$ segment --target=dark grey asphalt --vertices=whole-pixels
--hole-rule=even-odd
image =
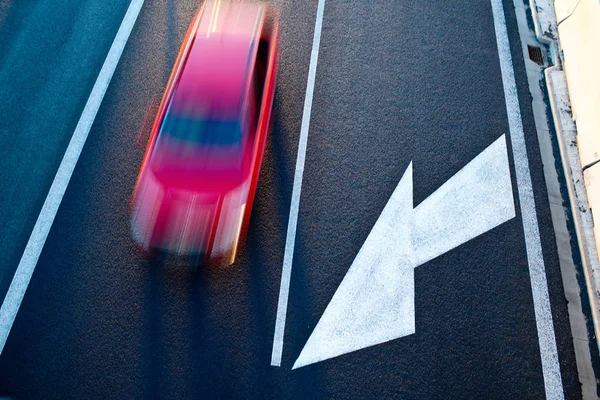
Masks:
[[[412,398],[544,398],[544,390],[521,216],[416,269],[416,334],[293,371],[289,370],[410,161],[414,163],[415,206],[501,135],[508,131],[490,2],[457,1],[450,7],[440,2],[398,2],[376,5],[355,1],[328,1],[326,5],[296,244],[282,368],[270,367],[271,347],[299,131],[317,2],[279,3],[282,17],[281,59],[273,125],[248,238],[234,267],[190,270],[181,265],[146,259],[130,241],[128,202],[145,148],[138,138],[147,114],[153,116],[186,28],[198,4],[165,0],[145,3],[82,154],[0,360],[0,393],[21,398]],[[566,398],[581,397],[539,154],[512,5],[505,3],[532,172]]]
[[[0,5],[0,177],[1,186],[0,203],[2,209],[0,216],[0,299],[4,297],[67,146],[128,5],[128,0],[95,1],[91,0],[40,0],[1,0]]]

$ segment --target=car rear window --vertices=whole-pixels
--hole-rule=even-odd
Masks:
[[[239,146],[241,141],[241,131],[240,122],[236,120],[216,120],[204,118],[185,117],[174,115],[168,112],[162,124],[159,136],[165,136],[194,144],[235,147]]]

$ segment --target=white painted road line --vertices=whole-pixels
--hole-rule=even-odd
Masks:
[[[0,309],[0,354],[1,354],[24,296],[45,242],[79,157],[104,96],[139,13],[145,0],[132,0],[103,65],[71,139],[32,232],[5,298]]]
[[[294,248],[301,190],[303,176],[310,119],[316,72],[323,18],[325,0],[319,0],[318,4],[308,76],[300,135],[295,173],[286,240],[276,320],[271,361],[271,366],[280,366],[281,362],[286,318]]]
[[[547,399],[563,399],[564,395],[552,318],[544,263],[540,238],[533,191],[519,104],[502,0],[491,0],[503,84],[513,153],[526,247],[532,290],[545,389]]]

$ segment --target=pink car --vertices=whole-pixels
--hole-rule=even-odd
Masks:
[[[198,11],[189,28],[162,99],[133,195],[131,224],[135,241],[148,251],[155,249],[189,255],[202,255],[208,259],[234,263],[240,233],[248,224],[266,142],[276,81],[278,16],[273,6],[265,3],[232,3],[225,0],[206,1]]]

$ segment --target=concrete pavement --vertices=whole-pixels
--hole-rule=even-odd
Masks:
[[[575,305],[570,312],[579,369],[582,380],[597,388],[599,332],[600,328],[600,263],[598,257],[600,237],[598,212],[592,211],[600,209],[600,182],[598,178],[600,146],[600,75],[598,68],[600,57],[600,2],[584,0],[532,0],[530,4],[537,38],[540,43],[547,45],[549,65],[544,71],[544,82],[548,92],[553,130],[556,135],[556,144],[561,172],[565,176],[564,180],[568,199],[566,209],[570,210],[566,218],[573,220],[574,238],[578,245],[579,268],[575,268],[579,277],[570,274],[563,269],[563,278],[568,301]],[[585,398],[596,398],[597,390],[592,393],[584,389]],[[594,361],[582,361],[591,356]],[[574,308],[585,312],[574,312]]]

